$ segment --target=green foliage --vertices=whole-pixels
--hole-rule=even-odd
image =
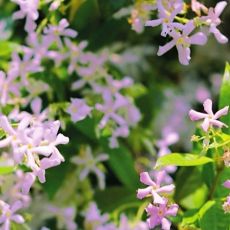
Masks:
[[[190,209],[192,208],[190,205],[190,201],[192,201],[192,206],[195,208],[199,208],[201,204],[202,205],[205,200],[207,196],[207,188],[204,183],[202,179],[201,170],[196,167],[192,167],[188,168],[187,167],[185,168],[181,168],[178,173],[176,177],[176,188],[175,195],[174,197],[177,202],[181,203],[181,202],[187,207]],[[201,195],[203,196],[198,197],[198,195],[194,193],[199,193],[198,189],[200,189],[205,193]],[[200,200],[196,203],[195,200]],[[183,180],[180,178],[184,178]]]
[[[0,166],[0,175],[9,174],[15,171],[16,168],[13,166]]]
[[[219,103],[219,108],[223,108],[225,106],[229,106],[230,104],[229,97],[230,99],[230,67],[229,63],[226,63],[225,70],[223,77],[222,84],[220,92]],[[227,128],[222,129],[229,134],[230,134],[230,114],[229,114],[226,116],[222,117],[222,121],[229,126]]]
[[[139,179],[136,171],[134,168],[134,160],[131,155],[131,154],[127,148],[123,146],[118,147],[120,148],[112,149],[107,148],[109,147],[104,148],[109,155],[109,159],[108,161],[109,165],[119,180],[128,188],[134,191],[138,188],[139,184]]]
[[[7,57],[11,55],[11,54],[18,46],[17,44],[12,42],[6,41],[0,41],[0,58]]]
[[[213,159],[203,156],[198,156],[194,154],[184,154],[176,153],[173,153],[166,155],[159,158],[158,159],[155,166],[155,169],[159,169],[163,167],[171,165],[180,166],[194,166],[206,164],[210,162],[213,162]]]
[[[131,190],[127,188],[123,187],[116,187],[114,186],[109,188],[104,191],[96,191],[95,195],[95,199],[98,205],[103,212],[109,212],[113,211],[119,207],[120,206],[124,205],[133,204],[133,203],[137,204],[137,207],[141,205],[141,202],[136,199],[136,194]]]
[[[200,209],[199,213],[199,217],[200,225],[202,230],[228,230],[230,227],[230,214],[226,214],[224,213],[221,205],[222,205],[222,202],[218,200],[212,200],[214,201],[209,201]]]

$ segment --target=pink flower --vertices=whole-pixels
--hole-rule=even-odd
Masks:
[[[161,194],[164,193],[170,193],[174,190],[175,186],[173,184],[167,185],[161,187],[161,183],[165,175],[165,172],[163,171],[160,172],[156,181],[155,183],[150,177],[149,173],[147,172],[142,172],[140,175],[140,181],[144,184],[149,186],[143,189],[138,189],[137,193],[137,197],[138,199],[142,199],[150,195],[153,197],[154,201],[154,203],[161,204],[162,204],[165,202],[163,197],[162,199]]]
[[[67,110],[67,112],[71,115],[71,119],[74,123],[75,122],[85,119],[88,115],[90,115],[92,108],[87,105],[84,99],[72,98],[71,99],[71,103]]]
[[[116,230],[147,230],[149,229],[147,224],[144,222],[140,221],[136,223],[135,221],[135,226],[133,223],[129,223],[127,216],[124,214],[122,214],[120,218],[119,228]]]
[[[50,214],[55,216],[57,219],[57,221],[58,229],[75,230],[77,229],[77,225],[74,220],[74,219],[76,215],[76,210],[74,207],[70,207],[62,208],[56,206],[50,205],[47,208]]]
[[[32,32],[36,27],[36,23],[35,22],[38,18],[39,17],[38,8],[39,0],[32,0],[34,1],[28,0],[12,0],[10,1],[14,2],[20,6],[20,10],[14,13],[13,16],[14,19],[23,19],[25,16],[26,18],[25,30],[28,32]]]
[[[159,225],[161,225],[161,229],[164,230],[170,230],[171,222],[165,217],[170,216],[176,216],[178,209],[178,205],[176,204],[168,205],[166,199],[164,203],[159,205],[160,206],[155,206],[151,204],[148,205],[146,209],[147,212],[150,217],[147,220],[149,227],[150,228],[154,228]]]
[[[208,112],[206,113],[201,113],[194,110],[190,110],[189,112],[189,116],[192,121],[194,121],[204,119],[204,120],[201,126],[204,131],[207,132],[210,127],[215,126],[222,128],[223,126],[227,127],[227,125],[222,122],[217,120],[219,118],[222,116],[226,115],[228,112],[229,106],[226,106],[222,109],[218,111],[214,114],[212,110],[212,102],[210,99],[206,99],[203,104],[205,112]]]
[[[109,216],[110,215],[106,214],[101,215],[100,212],[100,211],[97,206],[96,203],[92,202],[89,205],[89,206],[85,214],[85,220],[86,222],[90,222],[95,223],[98,227],[98,225],[102,225],[106,223],[108,221],[109,217]],[[96,227],[95,225],[94,227]]]
[[[1,213],[0,218],[1,229],[4,230],[10,230],[10,223],[11,221],[15,222],[19,224],[21,224],[25,222],[24,218],[20,215],[15,213],[22,208],[22,203],[19,201],[17,201],[11,205],[8,204],[1,200],[0,201],[0,209]]]
[[[112,135],[109,139],[109,144],[110,148],[115,148],[119,146],[117,138],[120,137],[127,137],[129,134],[129,130],[128,126],[124,125],[125,126],[121,126],[117,128],[113,131]]]
[[[60,49],[61,48],[63,47],[62,43],[61,36],[74,38],[75,37],[77,36],[77,32],[75,30],[67,28],[69,25],[68,21],[66,19],[62,19],[59,23],[58,25],[49,25],[44,29],[44,33],[49,37],[50,43],[55,42],[56,42]]]
[[[191,3],[191,7],[194,12],[199,16],[201,15],[201,11],[205,12],[206,13],[208,12],[208,8],[204,5],[198,1],[196,0],[192,0]]]
[[[230,180],[226,180],[223,185],[225,185],[223,186],[230,189]]]
[[[209,32],[214,34],[214,35],[218,42],[223,44],[228,42],[228,38],[223,35],[217,28],[217,26],[221,24],[221,21],[220,16],[227,4],[227,2],[225,1],[221,1],[216,4],[215,8],[209,8],[208,13],[208,15],[206,16],[201,17],[201,20],[203,20],[207,23],[208,23],[210,27]]]
[[[68,68],[68,73],[70,74],[74,72],[72,71],[76,71],[77,74],[78,72],[78,68],[79,68],[78,64],[81,60],[83,54],[84,56],[84,49],[86,48],[87,44],[87,42],[85,41],[80,42],[79,44],[75,44],[69,39],[65,38],[65,43],[68,49],[66,56],[70,58],[70,62]]]
[[[157,1],[157,5],[159,13],[158,19],[146,21],[145,26],[149,26],[154,27],[160,25],[162,25],[162,30],[161,35],[165,37],[174,27],[178,29],[182,29],[183,27],[183,25],[179,23],[173,22],[173,21],[177,14],[178,14],[182,11],[183,7],[183,3],[176,5],[175,9],[173,6],[170,10],[170,11],[164,7],[162,2],[161,1]]]
[[[93,156],[91,148],[89,146],[85,149],[87,150],[84,152],[85,155],[81,157],[76,156],[71,159],[71,162],[75,164],[83,166],[83,168],[81,171],[80,176],[80,180],[84,180],[88,175],[91,172],[95,174],[98,180],[99,187],[102,191],[105,187],[105,176],[99,166],[101,163],[102,162],[108,160],[108,158],[109,158],[107,154],[103,153],[100,154],[95,157]]]
[[[39,62],[32,58],[32,56],[31,52],[25,52],[22,59],[20,58],[18,53],[14,52],[12,55],[12,60],[10,63],[10,74],[14,76],[16,79],[16,77],[20,77],[21,78],[21,82],[25,85],[28,85],[28,78],[27,80],[28,74],[29,74],[43,71],[43,67],[41,67]],[[24,49],[24,51],[26,51],[28,49]],[[29,51],[29,48],[28,50]]]
[[[103,104],[96,104],[95,108],[100,111],[104,113],[104,115],[100,122],[99,126],[100,128],[104,128],[109,120],[111,119],[112,120],[120,126],[126,125],[126,121],[122,116],[118,114],[118,111],[119,109],[128,105],[128,99],[123,96],[119,94],[117,94],[115,95],[115,99],[113,99],[113,95],[112,94],[108,92],[105,96],[104,94],[104,99],[105,103]]]
[[[4,106],[7,104],[8,104],[12,103],[14,98],[19,98],[20,96],[20,84],[15,81],[14,80],[14,76],[9,73],[7,75],[2,71],[0,71],[0,104]]]
[[[29,46],[29,48],[27,48],[27,53],[31,55],[36,63],[40,63],[43,58],[47,56],[47,54],[49,46],[49,38],[46,36],[42,36],[40,40],[39,37],[37,34],[38,33],[32,32],[34,33],[30,33],[27,38],[27,43]]]
[[[198,32],[190,36],[189,36],[194,29],[195,28],[194,23],[193,21],[189,21],[184,27],[181,33],[176,31],[177,30],[171,30],[173,31],[169,33],[172,38],[174,39],[170,41],[170,42],[163,46],[160,46],[157,55],[161,56],[162,55],[169,51],[169,50],[175,46],[176,46],[180,63],[184,65],[188,65],[191,58],[190,55],[190,48],[191,44],[202,45],[203,45],[207,42],[207,38],[205,34],[201,32]]]
[[[159,147],[159,156],[163,156],[169,153],[171,153],[170,148],[169,150],[169,146],[174,144],[178,142],[179,138],[178,134],[174,132],[172,132],[170,133],[164,134],[163,138],[162,139],[157,141],[157,144],[156,142],[158,149]]]
[[[223,205],[223,208],[225,213],[230,213],[230,197],[229,195]]]
[[[61,2],[64,0],[46,0],[46,4],[47,3],[53,2],[50,4],[49,11],[53,11],[58,9],[61,4]]]

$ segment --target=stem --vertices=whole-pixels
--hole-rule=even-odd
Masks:
[[[217,173],[214,179],[214,181],[209,194],[208,199],[208,200],[212,200],[214,195],[214,193],[216,189],[220,176],[222,171],[223,171],[224,167],[222,167],[218,169],[217,167]]]

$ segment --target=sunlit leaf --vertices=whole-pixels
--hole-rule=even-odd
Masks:
[[[163,167],[171,165],[180,166],[191,166],[202,165],[211,162],[213,162],[213,159],[204,156],[200,156],[193,154],[186,154],[172,153],[159,158],[156,163],[155,168],[155,169],[159,169]]]

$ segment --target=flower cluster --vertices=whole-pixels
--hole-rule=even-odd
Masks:
[[[191,45],[204,45],[207,41],[207,35],[213,34],[218,42],[222,44],[227,43],[228,39],[221,33],[217,27],[221,24],[220,16],[228,3],[225,1],[221,1],[215,5],[217,6],[208,8],[197,0],[192,0],[190,5],[181,0],[174,1],[174,0],[167,1],[163,0],[158,0],[151,3],[144,2],[139,1],[132,11],[130,20],[133,29],[139,33],[143,31],[143,25],[150,27],[162,26],[161,36],[165,37],[168,36],[172,38],[171,42],[159,47],[157,54],[159,56],[163,55],[175,46],[176,46],[178,52],[179,62],[184,65],[188,65],[191,58],[190,55],[190,49]],[[157,19],[152,20],[148,20],[151,11],[157,12]],[[191,9],[196,16],[192,19],[186,18],[186,15],[190,13],[187,9]]]
[[[146,211],[149,217],[147,220],[149,227],[150,228],[154,228],[159,225],[161,225],[163,230],[170,230],[171,223],[167,218],[167,216],[175,216],[177,213],[178,209],[178,205],[170,203],[168,197],[166,197],[166,194],[170,194],[174,189],[175,186],[173,184],[160,186],[163,180],[164,180],[165,172],[166,171],[161,171],[158,175],[156,182],[151,179],[149,174],[146,172],[142,172],[140,175],[140,180],[143,184],[147,185],[147,187],[143,189],[138,189],[137,193],[137,197],[138,199],[142,199],[146,197],[151,197],[154,201],[150,202],[146,208]]]
[[[192,121],[194,121],[204,119],[204,120],[201,125],[202,129],[207,133],[212,132],[214,126],[220,128],[224,127],[228,127],[226,124],[218,120],[220,117],[228,114],[229,106],[226,106],[218,111],[214,114],[212,108],[212,103],[211,99],[206,99],[203,104],[204,109],[206,113],[203,113],[192,110],[189,111],[189,116]],[[230,166],[229,161],[230,163],[230,155],[228,150],[226,150],[223,155],[222,158],[223,161],[225,166],[228,167]],[[228,196],[226,201],[223,205],[223,208],[226,213],[230,211],[230,205],[229,200],[230,202],[230,196]],[[210,138],[206,137],[203,141],[203,146],[206,147],[210,145]],[[230,180],[226,180],[223,187],[230,188]],[[195,136],[193,138],[194,140],[199,139],[199,137]],[[214,144],[216,144],[215,141]]]
[[[30,75],[45,70],[42,66],[42,61],[47,58],[54,61],[56,67],[62,64],[68,63],[67,69],[69,74],[76,74],[79,78],[72,83],[72,90],[77,91],[81,91],[81,97],[84,97],[83,87],[90,87],[95,97],[101,96],[101,100],[93,102],[92,106],[88,106],[86,98],[70,98],[71,102],[66,112],[71,115],[71,121],[76,122],[82,120],[88,115],[90,115],[93,109],[97,110],[104,115],[99,125],[99,129],[104,129],[107,125],[111,128],[110,148],[118,147],[117,137],[127,137],[129,133],[129,128],[136,125],[140,118],[139,110],[135,106],[132,100],[127,96],[120,92],[121,90],[132,86],[134,81],[129,77],[125,77],[121,80],[116,80],[113,76],[109,74],[105,66],[109,61],[108,55],[104,52],[97,54],[84,50],[87,46],[87,42],[83,41],[76,44],[70,39],[76,37],[78,33],[74,30],[69,28],[69,22],[65,19],[61,19],[57,25],[49,24],[43,28],[41,35],[35,31],[36,26],[25,29],[28,33],[27,42],[27,46],[20,47],[20,58],[17,52],[12,55],[12,59],[8,76],[4,84],[6,84],[4,95],[2,100],[5,105],[11,102],[9,95],[13,92],[13,97],[19,97],[21,88],[25,88],[27,91],[27,87],[30,83]],[[23,16],[30,22],[34,24],[36,20],[38,11],[38,4],[27,2],[23,3],[28,5],[25,12],[25,7],[21,1],[16,1],[24,11]],[[27,101],[22,101],[21,104],[26,104]],[[30,16],[36,14],[36,17]],[[22,14],[21,9],[20,16]]]
[[[57,148],[58,145],[68,143],[70,139],[59,133],[58,132],[60,125],[60,121],[51,121],[47,120],[47,111],[41,111],[41,98],[37,98],[32,101],[31,106],[33,113],[14,111],[9,115],[9,118],[3,115],[0,116],[0,127],[3,132],[4,130],[4,137],[0,141],[0,148],[4,148],[4,154],[3,156],[7,165],[13,168],[12,169],[16,168],[15,174],[8,177],[3,176],[1,180],[2,185],[4,185],[3,197],[1,197],[1,220],[2,228],[6,229],[10,229],[10,222],[13,221],[20,224],[24,223],[24,218],[20,215],[15,213],[20,209],[28,207],[30,200],[29,192],[35,181],[36,176],[42,184],[46,181],[45,174],[46,170],[59,164],[65,160]],[[26,173],[19,169],[23,166],[27,168]]]

